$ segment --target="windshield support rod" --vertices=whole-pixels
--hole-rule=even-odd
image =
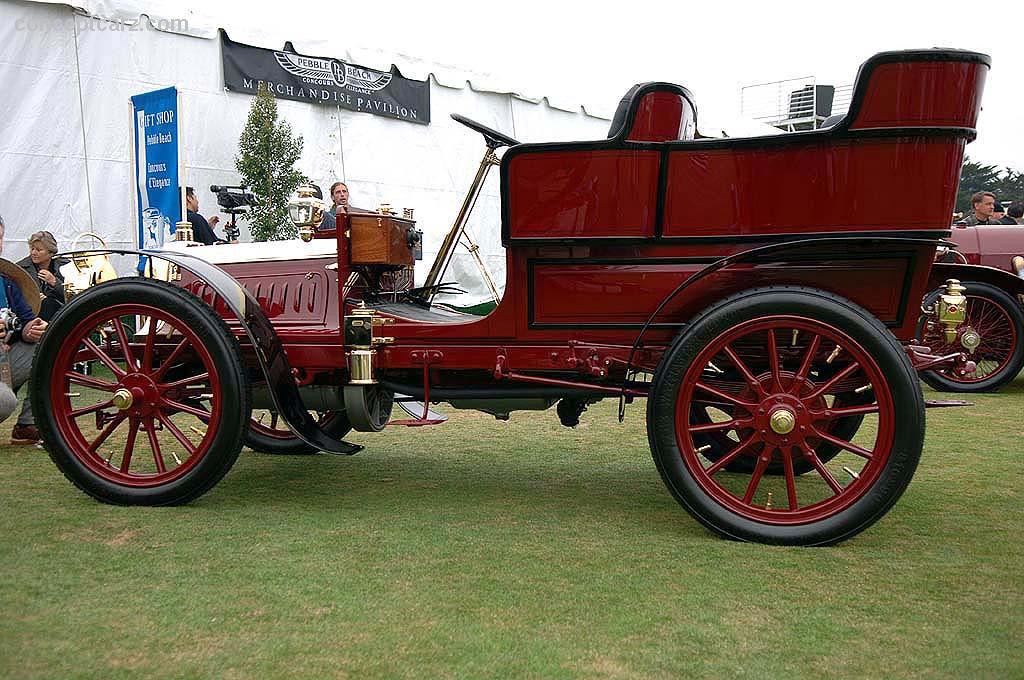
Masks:
[[[485,152],[474,179],[451,229],[447,234],[422,288],[430,292],[427,301],[429,305],[437,291],[433,288],[443,276],[449,265],[455,249],[462,235],[472,209],[475,204],[491,166],[501,164],[493,149],[489,148]]]

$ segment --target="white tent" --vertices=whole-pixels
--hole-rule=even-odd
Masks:
[[[179,123],[185,183],[197,188],[202,214],[216,213],[215,197],[204,190],[211,184],[237,184],[234,159],[252,96],[224,90],[217,26],[183,25],[146,11],[145,3],[81,1],[72,5],[49,2],[4,1],[0,6],[0,151],[0,213],[7,224],[5,255],[12,260],[27,254],[26,236],[37,229],[50,229],[65,249],[80,232],[97,231],[112,246],[135,246],[135,215],[129,96],[173,85],[180,91]],[[348,182],[354,205],[372,208],[385,201],[397,209],[412,207],[425,236],[424,264],[416,269],[422,279],[457,211],[484,149],[480,136],[448,118],[457,112],[524,141],[594,139],[606,136],[608,121],[577,106],[566,110],[552,107],[546,98],[522,96],[492,81],[483,81],[466,72],[405,57],[360,51],[330,52],[328,43],[293,41],[298,52],[334,57],[386,70],[393,61],[407,78],[430,79],[431,125],[424,126],[318,104],[279,100],[279,112],[306,141],[299,169],[325,187],[337,178]],[[497,172],[492,173],[469,227],[501,288],[505,258],[500,244]],[[458,253],[446,280],[459,280],[480,299],[486,290],[468,253]],[[279,50],[282,44],[259,44],[244,27],[224,27],[233,38]]]

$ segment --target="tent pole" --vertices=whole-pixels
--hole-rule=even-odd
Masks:
[[[128,118],[131,122],[129,133],[129,150],[134,190],[130,193],[131,199],[130,214],[132,218],[132,229],[133,235],[132,240],[136,248],[140,249],[144,242],[141,238],[141,214],[138,208],[138,194],[140,190],[138,183],[138,161],[136,147],[137,124],[134,105],[130,97],[127,102],[129,113]]]
[[[82,90],[81,74],[79,54],[79,48],[77,26],[77,16],[72,9],[73,30],[75,49],[76,71],[80,109],[80,113],[83,147],[83,155],[85,167],[86,183],[87,183],[86,190],[89,212],[89,231],[95,231],[91,193],[91,185],[85,120],[84,101]]]
[[[515,115],[514,98],[512,94],[508,94],[510,115],[510,119],[512,131],[511,134],[513,138],[517,138]]]
[[[180,222],[188,221],[187,216],[186,191],[187,185],[185,181],[185,162],[184,145],[182,142],[181,97],[180,89],[175,88],[176,102],[176,137],[175,142],[178,148],[178,179],[180,210]]]
[[[341,114],[341,108],[336,106],[338,127],[338,137],[339,141],[338,146],[338,152],[341,169],[341,181],[347,182],[347,177],[345,168],[342,133]]]

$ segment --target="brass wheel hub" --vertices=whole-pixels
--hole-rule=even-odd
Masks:
[[[980,334],[972,328],[967,328],[961,333],[960,340],[961,345],[971,353],[980,346],[982,340]]]
[[[132,392],[125,388],[120,388],[113,394],[112,401],[113,405],[121,411],[124,411],[131,408],[134,400]]]
[[[155,383],[147,376],[137,373],[127,375],[122,379],[120,387],[112,394],[111,403],[121,412],[135,417],[152,415],[159,406],[161,393]]]
[[[787,408],[779,408],[772,413],[769,419],[770,426],[773,432],[780,435],[786,435],[793,431],[796,425],[796,414]]]

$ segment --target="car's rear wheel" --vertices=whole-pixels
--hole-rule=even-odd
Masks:
[[[730,433],[708,431],[697,435],[697,441],[704,457],[714,462],[730,451],[746,433],[742,431]],[[863,415],[851,415],[829,421],[824,427],[824,431],[838,439],[853,440],[864,421]],[[728,418],[733,409],[730,405],[722,404],[712,407],[706,403],[697,403],[692,408],[692,417],[696,423],[708,424]],[[826,394],[821,397],[821,404],[844,407],[868,404],[872,395],[843,392],[834,395]],[[725,466],[729,472],[751,472],[757,464],[757,455],[750,454],[735,458]],[[819,459],[823,462],[828,462],[843,450],[828,441],[815,442]],[[793,469],[797,476],[812,472],[816,469],[807,459],[793,460]],[[777,461],[769,464],[764,473],[770,475],[780,475],[785,473],[781,463]]]
[[[879,321],[849,301],[829,293],[805,288],[782,287],[753,290],[727,299],[698,316],[673,343],[657,368],[648,404],[648,432],[653,456],[664,481],[676,500],[707,527],[729,538],[779,544],[826,545],[850,538],[871,525],[889,510],[908,485],[919,459],[924,437],[924,405],[918,381],[903,348]],[[741,377],[742,386],[716,384],[709,376],[733,372]],[[854,417],[862,419],[854,435],[839,433],[835,423]],[[715,434],[725,451],[713,461],[705,455],[711,448],[707,436]],[[700,414],[721,406],[723,416],[705,418]],[[803,462],[813,471],[798,477],[797,464]],[[772,465],[782,469],[778,476],[766,474]],[[753,465],[728,466],[745,458]]]

